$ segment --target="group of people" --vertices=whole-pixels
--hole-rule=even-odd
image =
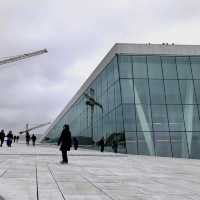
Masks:
[[[104,152],[104,148],[105,144],[104,137],[102,137],[97,143],[98,146],[100,146],[100,151],[103,152]],[[112,148],[115,153],[119,152],[118,151],[118,144],[117,140],[114,139],[112,143]]]
[[[26,139],[26,144],[29,145],[31,139],[32,141],[32,145],[35,146],[35,143],[37,138],[33,133],[31,137],[28,131],[26,131],[26,137],[25,135]]]
[[[0,146],[2,147],[5,140],[5,137],[7,137],[7,141],[6,139],[7,145],[9,147],[11,147],[13,139],[15,144],[16,141],[18,144],[19,136],[13,135],[12,131],[9,131],[7,135],[5,133],[3,129],[0,131],[0,143],[1,141]]]
[[[57,145],[60,146],[60,150],[62,153],[62,159],[61,163],[64,164],[68,164],[68,160],[67,151],[70,151],[70,149],[72,146],[72,139],[70,129],[68,124],[65,124],[63,127],[63,129],[59,138],[58,141]],[[105,144],[104,137],[102,137],[97,143],[98,146],[100,146],[100,151],[103,153]],[[112,143],[112,148],[115,153],[119,152],[118,151],[118,144],[117,140],[114,139]],[[74,149],[77,150],[78,146],[78,141],[76,137],[73,137],[73,139]]]

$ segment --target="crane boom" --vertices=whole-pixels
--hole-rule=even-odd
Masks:
[[[0,60],[0,65],[1,65],[17,61],[21,60],[35,56],[43,54],[48,52],[47,49],[42,49],[44,50],[41,50],[29,53],[16,56],[12,57],[2,60]]]
[[[52,122],[48,122],[46,123],[40,124],[34,127],[18,132],[21,134],[28,132],[26,131],[31,131],[35,129],[40,128],[47,125],[51,123]]]

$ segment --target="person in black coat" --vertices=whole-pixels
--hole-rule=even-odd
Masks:
[[[65,124],[63,127],[63,129],[60,137],[58,141],[58,145],[60,145],[60,149],[62,152],[62,159],[64,159],[60,162],[63,163],[69,164],[68,163],[67,151],[70,151],[70,149],[72,145],[71,133],[69,127],[69,125]]]
[[[100,150],[102,153],[104,150],[105,142],[104,141],[104,137],[102,137],[98,143],[98,147],[99,145],[101,149]]]
[[[3,128],[0,133],[0,138],[1,142],[0,146],[2,147],[3,143],[4,143],[5,135]]]

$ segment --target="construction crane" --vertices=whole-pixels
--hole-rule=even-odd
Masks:
[[[36,56],[43,54],[48,52],[47,49],[41,49],[43,50],[36,51],[29,53],[16,56],[5,58],[7,59],[1,60],[0,61],[0,65],[4,65],[5,64],[14,62],[25,59]]]
[[[37,129],[50,124],[52,122],[48,122],[46,123],[40,124],[36,126],[29,128],[28,129],[28,124],[26,124],[26,130],[20,131],[19,134],[21,134],[32,131],[33,130]]]

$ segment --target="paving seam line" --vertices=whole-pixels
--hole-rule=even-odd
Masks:
[[[36,168],[36,190],[37,200],[39,200],[39,193],[38,182],[38,178],[37,165],[35,166]]]
[[[4,176],[8,170],[7,168],[1,175],[0,173],[0,178]]]
[[[102,189],[99,187],[94,183],[84,176],[80,174],[79,173],[80,176],[93,186],[100,191],[107,197],[112,200],[116,200],[114,198]]]
[[[47,167],[52,177],[58,188],[58,189],[60,192],[64,200],[67,200],[64,195],[57,181],[56,180],[56,179],[53,172],[47,163]]]

